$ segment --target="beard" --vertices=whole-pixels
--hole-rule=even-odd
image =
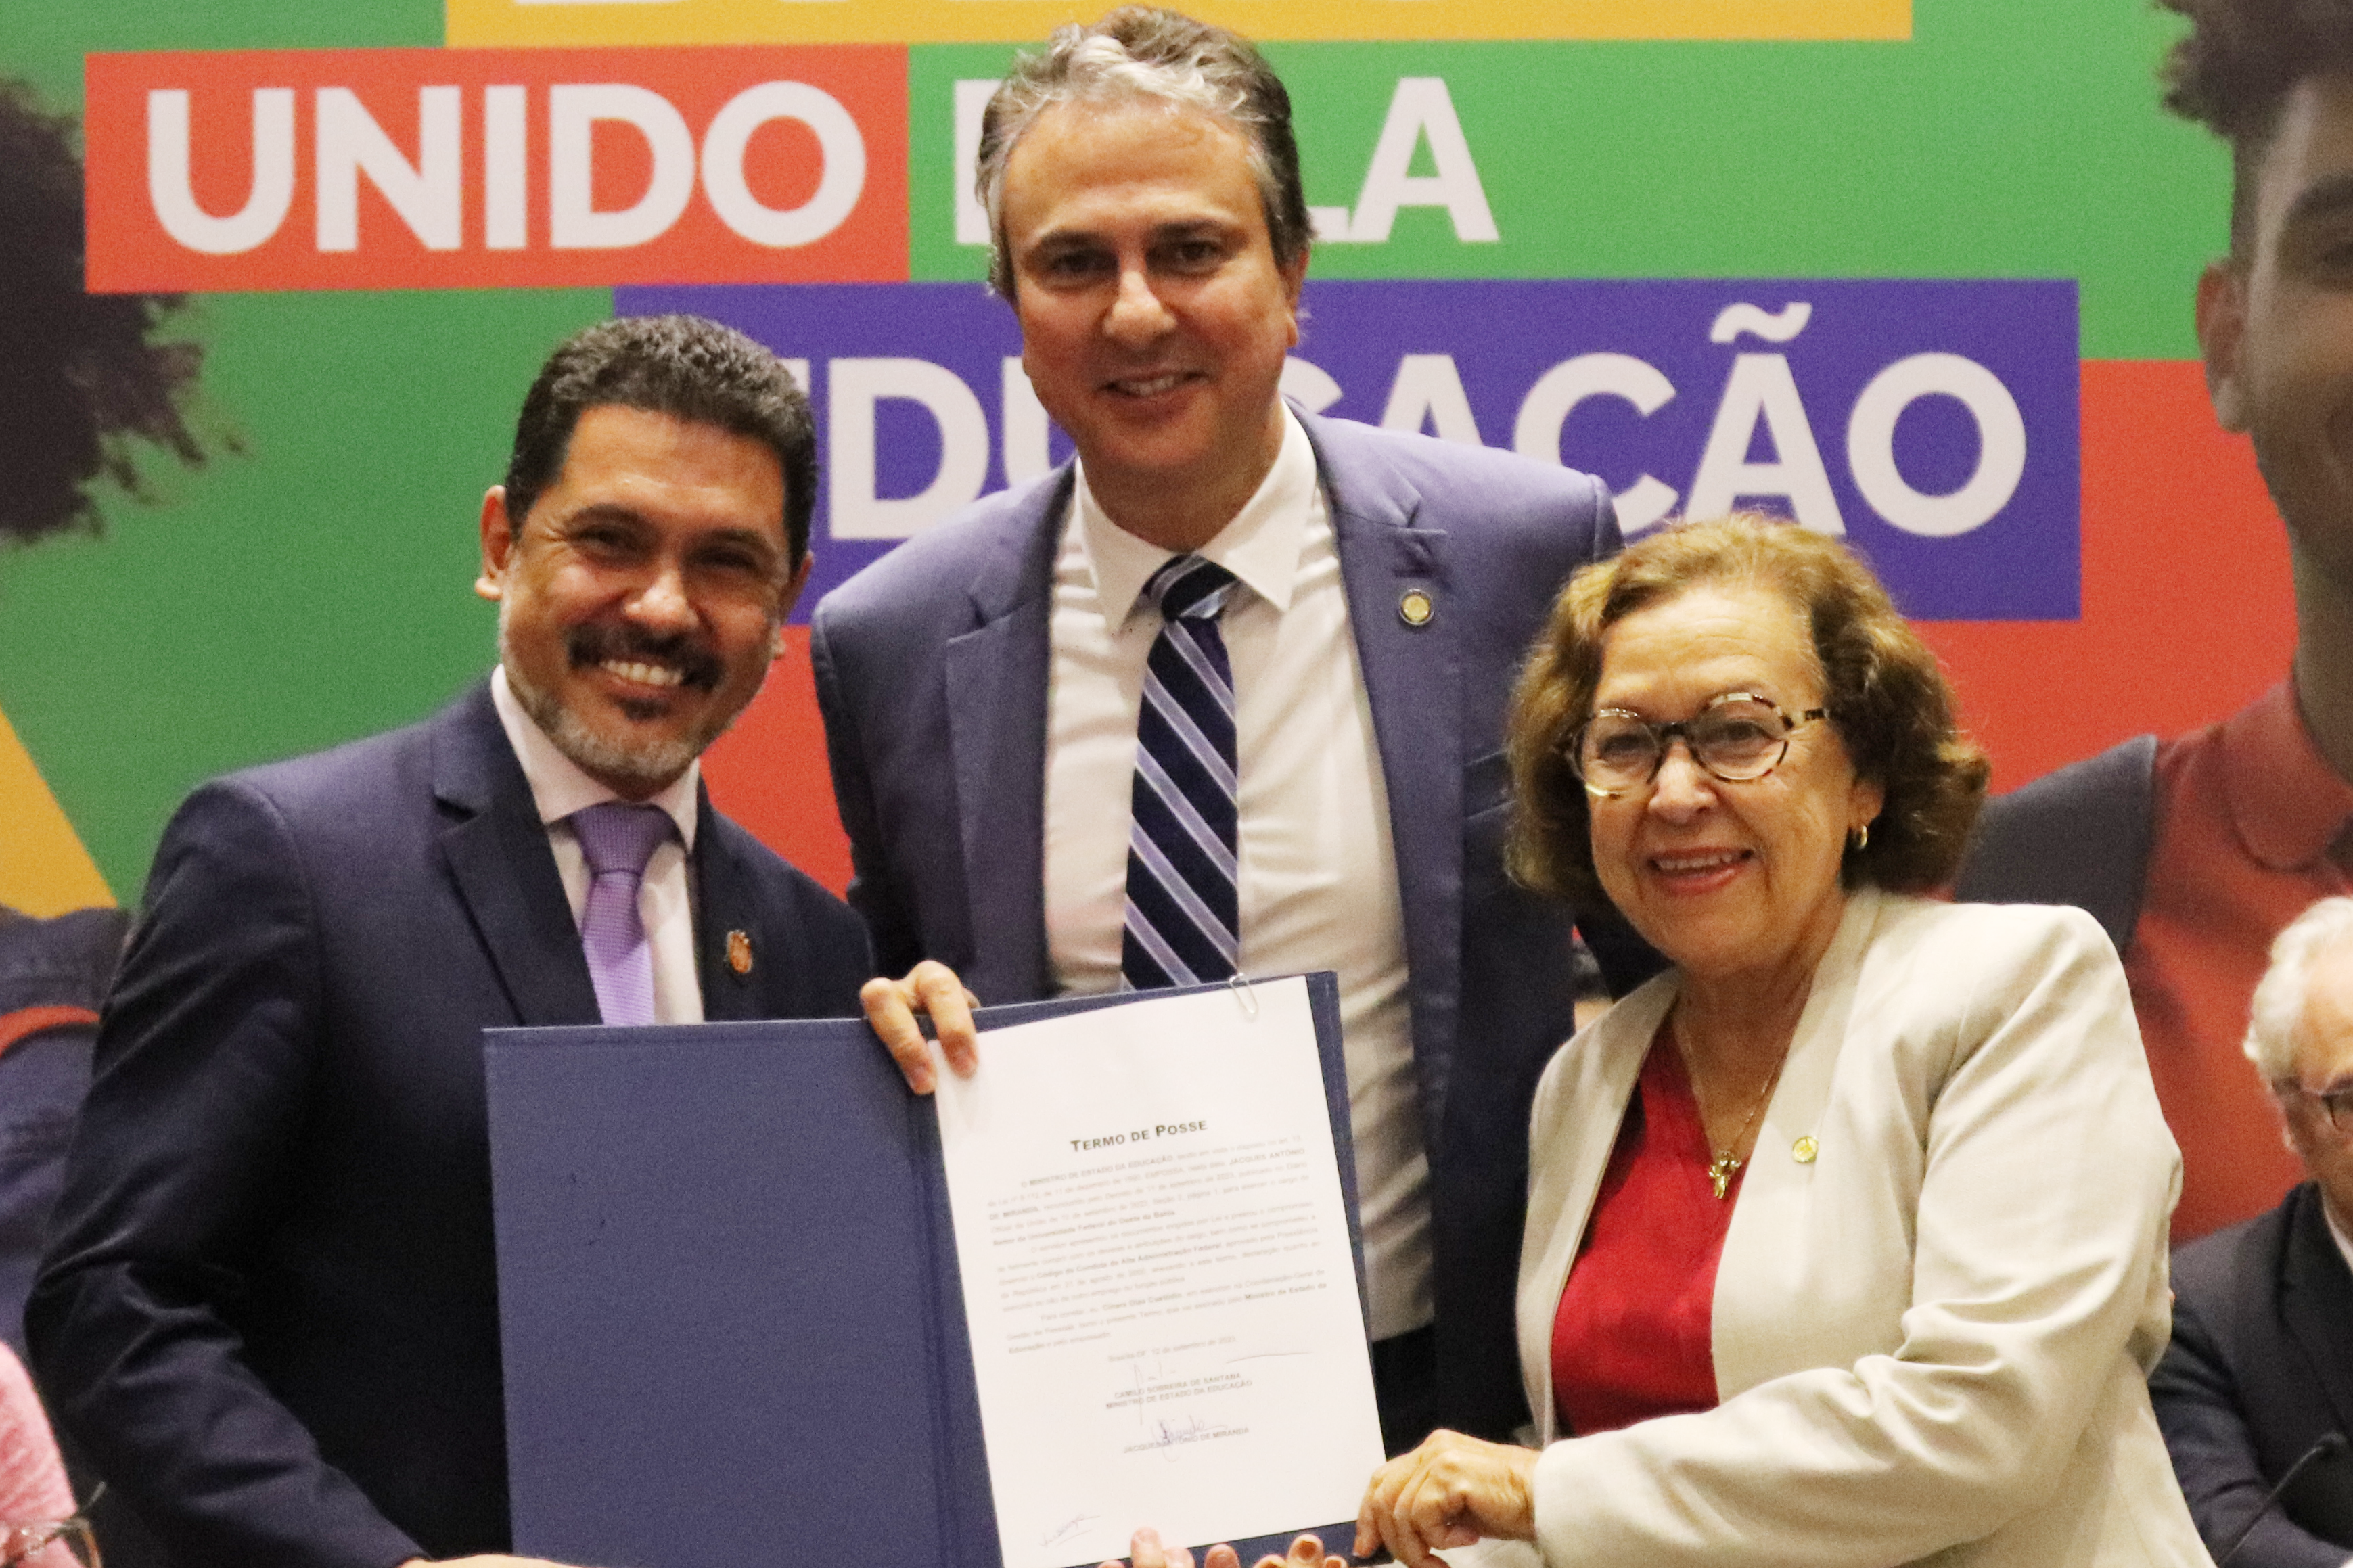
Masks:
[[[650,795],[673,783],[731,725],[739,709],[712,710],[681,735],[616,738],[602,733],[554,693],[541,689],[522,673],[520,661],[506,655],[506,623],[509,601],[501,605],[501,659],[511,690],[520,705],[565,757],[596,779],[619,789]],[[627,626],[588,624],[572,627],[564,639],[567,661],[575,669],[592,668],[609,660],[647,662],[675,668],[682,675],[680,690],[714,690],[726,673],[722,660],[698,639],[684,636],[659,637]],[[618,705],[628,718],[647,721],[662,715],[661,702],[624,702]]]

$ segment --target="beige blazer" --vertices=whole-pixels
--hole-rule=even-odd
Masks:
[[[2156,1102],[2118,959],[2096,923],[2078,910],[1952,905],[1864,891],[1853,897],[1815,981],[1736,1203],[1715,1289],[1712,1341],[1721,1405],[1607,1434],[1556,1440],[1549,1357],[1556,1305],[1643,1057],[1680,984],[1672,972],[1640,989],[1563,1048],[1546,1068],[1534,1109],[1531,1198],[1516,1306],[1523,1372],[1546,1447],[1537,1464],[1535,1520],[1545,1565],[1876,1567],[1923,1562],[1975,1568],[2168,1568],[2208,1563],[2152,1415],[2144,1380],[2168,1337],[2168,1227],[2179,1159]],[[1469,1554],[1493,1563],[1538,1555],[1525,1549]]]

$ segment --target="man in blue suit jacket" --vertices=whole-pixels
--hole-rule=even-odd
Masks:
[[[870,966],[857,917],[709,806],[694,759],[759,688],[805,571],[815,446],[806,402],[765,350],[705,321],[664,318],[602,323],[556,350],[526,401],[507,482],[485,498],[481,594],[501,603],[499,671],[418,726],[207,784],[181,808],[160,847],[139,924],[100,1028],[94,1078],[27,1325],[37,1366],[58,1420],[131,1512],[108,1521],[108,1558],[230,1568],[376,1568],[510,1547],[482,1050],[484,1027],[848,1015]],[[618,804],[657,838],[619,917],[571,812]],[[629,1005],[610,964],[592,972],[577,921],[591,898],[635,930],[627,962],[650,988]]]
[[[1499,731],[1514,670],[1567,574],[1618,542],[1609,494],[1594,479],[1512,457],[1295,413],[1276,395],[1307,259],[1307,222],[1284,89],[1244,40],[1169,13],[1132,8],[1063,33],[998,89],[982,137],[982,193],[997,231],[996,283],[1021,319],[1025,366],[1043,405],[1076,442],[1078,462],[1025,489],[989,499],[910,542],[828,597],[817,613],[812,646],[840,807],[856,864],[851,900],[868,918],[884,972],[909,977],[870,986],[869,1012],[919,1090],[932,1072],[905,1009],[928,1005],[958,1068],[970,1069],[957,977],[992,1004],[1120,984],[1132,760],[1145,653],[1162,618],[1135,591],[1145,571],[1194,552],[1240,577],[1221,613],[1236,689],[1240,967],[1250,973],[1332,966],[1341,972],[1385,1437],[1406,1447],[1440,1421],[1499,1438],[1525,1418],[1512,1338],[1529,1100],[1541,1064],[1573,1028],[1569,917],[1508,883],[1501,864],[1507,776]]]

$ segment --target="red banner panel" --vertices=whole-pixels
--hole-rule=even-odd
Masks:
[[[900,45],[788,47],[269,51],[90,55],[86,72],[88,287],[91,291],[598,286],[654,282],[891,281],[907,277],[906,53]]]

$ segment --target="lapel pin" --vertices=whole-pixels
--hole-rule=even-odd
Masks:
[[[739,929],[731,931],[727,933],[725,945],[727,964],[730,970],[739,977],[747,976],[754,966],[751,940],[746,931]]]
[[[1430,594],[1419,588],[1407,589],[1398,601],[1398,614],[1401,621],[1409,627],[1419,628],[1427,625],[1433,617],[1434,605]]]
[[[1801,1164],[1810,1164],[1815,1162],[1819,1147],[1817,1140],[1811,1135],[1804,1135],[1796,1140],[1792,1148],[1792,1157],[1795,1162]]]

